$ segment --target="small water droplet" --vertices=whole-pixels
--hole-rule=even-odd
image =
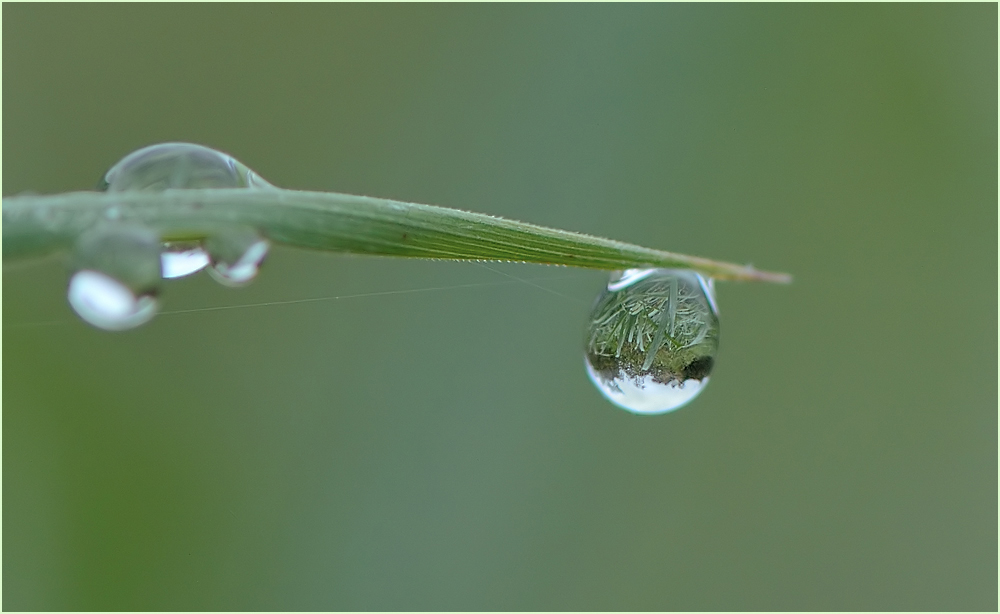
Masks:
[[[68,290],[68,301],[76,313],[84,320],[94,326],[105,330],[118,331],[131,329],[150,321],[158,310],[157,300],[151,295],[138,296],[123,283],[99,271],[82,270],[77,272],[71,277]]]
[[[78,237],[74,250],[72,264],[74,271],[70,280],[67,297],[71,306],[82,319],[95,326],[107,330],[124,330],[136,327],[150,320],[157,311],[156,297],[162,275],[161,251],[162,247],[158,235],[151,230],[142,226],[122,224],[95,227]]]
[[[162,278],[171,279],[182,277],[196,273],[209,265],[211,261],[208,254],[201,246],[179,245],[167,244],[161,255]]]
[[[204,243],[212,263],[208,271],[215,280],[224,285],[231,286],[243,286],[255,278],[261,265],[269,250],[269,242],[254,231],[244,229],[227,231],[209,237]]]
[[[99,183],[98,189],[113,192],[138,190],[159,191],[168,189],[219,188],[273,188],[274,186],[228,154],[201,145],[186,143],[162,143],[143,148],[129,154],[109,169]]]
[[[708,382],[718,348],[719,320],[712,281],[690,271],[666,269],[632,269],[612,274],[607,288],[598,298],[592,311],[585,340],[585,361],[589,377],[606,398],[616,405],[634,413],[657,414],[678,409],[696,397]]]

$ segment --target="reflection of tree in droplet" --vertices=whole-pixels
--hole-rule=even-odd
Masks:
[[[702,276],[688,271],[661,269],[632,269],[614,275],[592,310],[585,340],[585,357],[589,376],[602,393],[615,404],[635,413],[662,413],[679,408],[697,396],[707,383],[718,348],[719,322],[712,284]]]

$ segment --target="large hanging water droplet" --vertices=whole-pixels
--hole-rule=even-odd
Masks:
[[[151,230],[141,226],[123,225],[111,225],[93,229],[81,235],[76,244],[73,257],[74,272],[70,279],[67,295],[70,305],[81,318],[95,327],[116,331],[131,329],[147,322],[154,316],[158,308],[156,297],[162,275],[159,237]]]
[[[719,320],[712,281],[690,271],[665,269],[632,269],[613,274],[607,288],[598,298],[591,314],[585,341],[585,361],[589,377],[606,398],[620,407],[638,414],[658,414],[678,409],[696,397],[707,384],[718,348],[719,336]]]
[[[201,145],[186,143],[162,143],[143,148],[129,154],[109,169],[99,183],[98,189],[113,192],[139,190],[157,191],[169,189],[200,188],[273,188],[274,186],[263,179],[253,171],[228,154]]]

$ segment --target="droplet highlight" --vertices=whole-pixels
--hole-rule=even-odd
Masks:
[[[71,276],[68,291],[68,301],[76,313],[86,322],[98,328],[111,331],[122,331],[137,327],[151,320],[158,310],[158,303],[155,297],[148,295],[138,296],[123,283],[99,271],[81,270]]]
[[[591,313],[585,338],[585,362],[588,375],[600,392],[615,405],[637,414],[658,414],[673,411],[692,401],[707,385],[718,349],[719,335],[719,319],[712,281],[692,271],[667,269],[632,269],[613,273],[606,289],[598,298]]]
[[[199,246],[186,246],[166,245],[161,255],[162,278],[171,279],[187,276],[199,272],[210,264],[209,254]]]

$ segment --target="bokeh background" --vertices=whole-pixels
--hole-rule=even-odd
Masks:
[[[3,268],[3,605],[5,609],[152,609],[995,610],[997,606],[997,360],[996,331],[997,5],[218,5],[5,5],[3,11],[3,194],[91,189],[106,168],[135,148],[162,141],[191,141],[226,150],[279,186],[357,193],[468,209],[795,274],[792,286],[721,285],[722,346],[711,384],[691,406],[660,417],[635,416],[607,404],[584,375],[581,342],[587,312],[606,274],[535,266],[406,261],[276,249],[253,287],[230,291],[201,276],[170,283],[164,296],[167,313],[133,333],[105,334],[79,322],[67,308],[62,260]]]

